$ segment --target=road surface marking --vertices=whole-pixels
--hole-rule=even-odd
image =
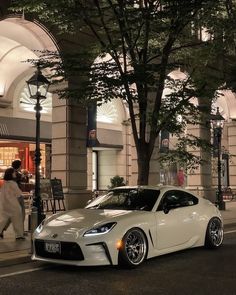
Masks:
[[[235,233],[236,231],[236,230],[230,230],[232,231],[227,231],[223,233],[226,234]]]
[[[0,279],[1,278],[17,275],[27,273],[36,271],[41,270],[46,268],[44,267],[37,267],[39,268],[34,268],[26,270],[14,272],[2,275],[0,275]]]

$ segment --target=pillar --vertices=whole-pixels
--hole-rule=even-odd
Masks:
[[[87,140],[87,129],[86,124],[87,118],[87,114],[85,109],[65,99],[61,100],[53,98],[52,129],[52,165],[51,176],[52,178],[56,177],[62,180],[63,190],[67,209],[82,207],[84,207],[91,196],[91,192],[87,190],[87,148],[86,144]]]
[[[191,147],[188,147],[188,151],[195,155],[200,157],[204,161],[197,169],[193,169],[188,171],[187,182],[187,189],[188,189],[196,193],[200,196],[215,202],[216,195],[215,190],[212,186],[212,163],[211,154],[209,151],[205,151],[200,148],[191,149]],[[205,126],[201,125],[189,125],[188,128],[188,133],[210,142],[211,140],[211,134],[210,127]]]
[[[228,149],[230,158],[229,161],[229,181],[230,187],[234,190],[236,190],[236,121],[231,121],[233,122],[228,123]]]

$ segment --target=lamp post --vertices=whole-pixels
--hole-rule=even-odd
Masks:
[[[221,115],[219,111],[219,108],[217,108],[217,111],[215,115],[211,115],[212,125],[213,125],[214,137],[217,147],[217,162],[218,182],[218,188],[217,193],[216,204],[220,210],[225,210],[225,203],[223,200],[222,188],[221,181],[221,174],[222,170],[221,161],[221,143],[222,131],[224,122],[224,118]]]
[[[35,189],[33,201],[33,206],[37,211],[37,225],[41,224],[42,218],[42,209],[40,191],[40,165],[41,161],[40,142],[40,120],[42,107],[41,106],[41,100],[46,99],[47,94],[50,83],[42,74],[40,70],[40,66],[38,62],[37,66],[37,70],[33,76],[27,81],[28,88],[31,99],[33,99],[36,101],[34,109],[35,109],[36,123],[36,134],[35,141],[36,145],[35,152]]]

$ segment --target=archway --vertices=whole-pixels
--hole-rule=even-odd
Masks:
[[[1,157],[0,170],[4,171],[5,167],[10,165],[12,160],[18,157],[22,159],[22,168],[28,170],[32,175],[34,172],[34,157],[35,125],[35,118],[34,101],[30,98],[26,83],[36,69],[26,60],[33,59],[38,59],[42,51],[47,50],[58,51],[56,43],[53,37],[44,26],[37,22],[25,20],[23,16],[6,17],[0,21],[0,40],[1,44],[0,53],[0,128],[1,132],[0,149]],[[50,163],[48,159],[50,158],[51,132],[52,110],[52,95],[50,92],[47,98],[42,103],[41,129],[42,171],[42,176],[46,177],[50,177]]]

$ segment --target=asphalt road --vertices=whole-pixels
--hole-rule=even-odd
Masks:
[[[172,295],[236,295],[236,228],[228,228],[225,235],[224,245],[220,248],[216,250],[207,250],[203,248],[197,248],[155,258],[147,261],[138,268],[130,270],[121,269],[114,267],[79,267],[55,266],[34,262],[0,269],[0,295],[19,295],[23,294],[30,295],[45,295],[50,294],[65,295],[112,295],[133,294]]]

